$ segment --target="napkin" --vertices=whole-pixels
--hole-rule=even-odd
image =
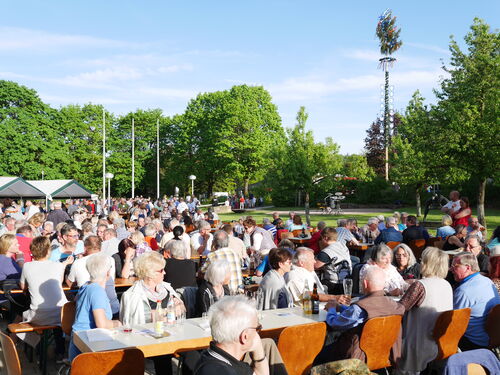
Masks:
[[[114,332],[110,330],[101,328],[97,328],[95,329],[91,329],[86,332],[89,343],[90,342],[106,341],[113,340],[113,336]]]

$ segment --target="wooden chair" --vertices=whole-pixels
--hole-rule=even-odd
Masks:
[[[281,235],[281,240],[286,239],[293,237],[295,237],[293,233],[291,232],[282,232]]]
[[[17,351],[14,343],[12,339],[8,336],[1,332],[0,333],[0,346],[2,350],[3,358],[3,365],[7,375],[21,375],[21,368],[19,359]]]
[[[85,353],[79,354],[72,363],[70,375],[86,375],[90,374],[109,375],[120,375],[124,374],[131,375],[144,375],[144,371],[145,367],[144,362],[144,355],[142,351],[135,348],[127,349],[109,351]]]
[[[485,327],[486,331],[488,334],[490,339],[489,342],[489,347],[492,349],[500,346],[500,304],[497,304],[489,311],[486,322]]]
[[[456,354],[458,349],[458,343],[465,332],[469,321],[471,309],[469,308],[464,308],[464,309],[444,311],[438,316],[433,331],[433,337],[438,346],[438,354],[435,360],[440,360],[445,359],[452,355]]]
[[[393,249],[402,242],[392,241],[390,241],[385,244],[390,248]]]
[[[390,316],[373,318],[368,320],[365,324],[362,331],[360,339],[360,347],[366,355],[366,362],[368,367],[372,371],[392,366],[389,358],[391,349],[397,338],[401,329],[402,316],[398,315],[392,315]]]
[[[297,229],[292,231],[293,237],[295,237],[299,236],[302,232],[302,230],[301,229]]]
[[[422,239],[418,239],[420,240],[414,240],[410,241],[409,246],[412,250],[417,260],[420,260],[422,252],[426,247],[426,240]]]
[[[326,333],[326,326],[324,322],[313,323],[287,327],[280,334],[278,342],[278,349],[283,359],[287,371],[289,375],[303,375],[308,374],[315,358],[323,346]]]
[[[72,332],[72,326],[74,322],[76,313],[76,302],[72,301],[73,302],[69,302],[65,303],[61,310],[61,326],[62,330],[66,335],[70,336]]]

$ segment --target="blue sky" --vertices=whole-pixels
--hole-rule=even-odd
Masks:
[[[177,1],[61,1],[6,1],[2,5],[3,20],[0,26],[0,79],[13,80],[36,90],[44,101],[56,108],[68,104],[98,103],[119,115],[136,109],[161,108],[166,115],[182,113],[190,99],[199,93],[227,89],[236,84],[263,85],[271,94],[286,127],[293,127],[299,106],[304,105],[309,113],[308,127],[319,142],[329,135],[340,145],[342,154],[362,152],[366,130],[379,112],[382,71],[377,68],[379,53],[375,30],[377,18],[387,7],[397,16],[404,45],[395,55],[398,61],[391,73],[396,110],[403,110],[414,91],[418,88],[430,103],[435,99],[432,93],[442,75],[441,60],[448,61],[449,35],[461,41],[476,16],[482,18],[494,29],[499,27],[500,2],[496,1],[349,1]]]

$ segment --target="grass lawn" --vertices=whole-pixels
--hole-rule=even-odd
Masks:
[[[382,215],[386,216],[392,214],[392,212],[371,212],[373,213],[346,215],[334,215],[312,214],[311,217],[311,223],[314,227],[318,221],[325,221],[329,225],[336,226],[336,221],[340,218],[357,218],[359,226],[365,225],[368,219],[373,216]],[[272,212],[277,211],[303,211],[303,207],[286,207],[282,208],[272,208],[263,210],[249,211],[245,212],[244,215],[251,215],[258,223],[262,223],[262,219],[266,217],[272,218]],[[486,221],[488,229],[488,235],[490,235],[495,228],[500,225],[500,209],[486,209]],[[436,210],[431,210],[427,217],[427,221],[440,222],[442,215],[440,211]],[[219,215],[222,221],[238,220],[243,214],[228,213],[230,214],[221,214]],[[403,207],[398,210],[400,212],[407,212],[414,215],[416,212],[416,207]],[[431,230],[431,234],[435,234],[435,230]],[[284,218],[288,216],[282,214],[281,217]],[[301,218],[305,221],[305,217]],[[475,210],[472,211],[475,215]]]

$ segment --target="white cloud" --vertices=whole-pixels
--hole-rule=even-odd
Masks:
[[[174,98],[179,99],[188,100],[195,97],[201,90],[189,89],[163,88],[147,87],[142,87],[137,89],[137,93],[138,92],[145,95],[149,95],[156,98],[160,97],[161,98]]]
[[[79,48],[86,47],[95,48],[126,47],[132,47],[132,43],[116,40],[95,37],[83,35],[61,34],[47,32],[42,30],[37,30],[24,28],[6,27],[0,27],[0,50],[18,50],[41,51],[64,48]]]
[[[448,49],[433,45],[425,44],[421,43],[405,42],[404,45],[420,49],[422,49],[435,52],[446,55],[449,55],[450,53]]]
[[[374,50],[368,49],[354,49],[352,50],[344,50],[340,53],[345,57],[352,59],[367,61],[378,61],[381,57],[380,53]]]

